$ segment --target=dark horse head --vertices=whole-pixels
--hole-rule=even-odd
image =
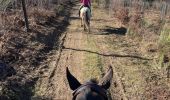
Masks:
[[[72,75],[68,69],[67,67],[66,71],[67,79],[70,87],[73,91],[73,96],[72,100],[108,100],[107,94],[106,90],[110,87],[111,83],[111,80],[113,76],[113,70],[111,66],[110,66],[108,71],[104,76],[98,83],[93,81],[85,82],[87,83],[82,84]]]

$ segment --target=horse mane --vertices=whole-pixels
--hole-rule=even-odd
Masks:
[[[97,79],[95,78],[93,78],[85,82],[87,83],[88,82],[98,84],[99,83]]]

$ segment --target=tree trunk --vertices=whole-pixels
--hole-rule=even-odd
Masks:
[[[29,31],[29,26],[27,13],[26,11],[25,0],[21,0],[22,4],[22,6],[24,14],[25,24],[25,28],[28,33]]]

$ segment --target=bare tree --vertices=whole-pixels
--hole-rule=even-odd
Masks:
[[[22,6],[24,14],[25,23],[25,27],[27,32],[29,31],[29,26],[27,13],[25,4],[25,0],[21,0],[22,4]]]

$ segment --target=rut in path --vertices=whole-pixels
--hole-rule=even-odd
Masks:
[[[71,97],[71,92],[67,84],[66,76],[65,75],[65,71],[66,67],[70,67],[68,68],[72,71],[70,72],[74,72],[75,76],[78,76],[78,80],[83,81],[82,73],[83,63],[84,56],[83,52],[78,52],[70,50],[65,50],[61,47],[75,48],[77,49],[84,48],[85,40],[84,41],[85,34],[82,34],[81,29],[79,29],[79,19],[77,16],[77,12],[79,7],[78,3],[76,6],[72,8],[71,13],[72,11],[70,18],[69,17],[70,23],[70,24],[66,32],[61,37],[60,49],[55,52],[57,53],[54,53],[53,58],[50,60],[49,65],[49,69],[47,73],[46,71],[46,78],[44,78],[38,82],[37,87],[41,87],[37,89],[37,95],[39,95],[42,97],[40,98],[45,98],[49,99],[51,98],[55,100],[58,99],[65,100],[69,100]]]
[[[137,44],[133,45],[126,40],[125,34],[127,30],[126,28],[116,28],[112,29],[112,27],[116,27],[116,23],[117,23],[116,19],[111,19],[107,14],[105,10],[99,9],[93,9],[93,16],[91,24],[91,28],[92,32],[88,34],[82,31],[83,30],[80,26],[80,20],[78,17],[77,12],[80,4],[76,4],[71,11],[71,15],[69,18],[70,25],[68,27],[66,31],[61,38],[60,49],[55,51],[51,59],[48,63],[48,70],[46,73],[47,78],[42,78],[36,87],[41,87],[37,91],[37,95],[43,96],[43,97],[61,100],[69,100],[72,96],[72,92],[69,87],[67,81],[65,71],[67,66],[73,74],[80,82],[84,82],[87,79],[91,78],[95,78],[99,79],[103,76],[107,69],[109,64],[113,66],[114,72],[114,76],[111,87],[109,92],[111,100],[119,100],[121,99],[126,100],[133,97],[134,95],[138,98],[135,94],[142,92],[138,90],[130,91],[128,86],[134,86],[143,88],[146,85],[142,84],[144,80],[140,72],[141,68],[135,67],[133,70],[133,66],[126,66],[129,64],[138,62],[139,63],[143,63],[143,61],[149,61],[149,57],[145,57],[137,51],[136,52]],[[125,79],[124,80],[122,75],[126,74],[126,72],[135,72],[132,74],[138,76],[138,80],[137,80],[132,84]],[[122,71],[123,67],[127,68]],[[134,76],[126,76],[130,78]],[[134,88],[136,87],[131,87]]]

